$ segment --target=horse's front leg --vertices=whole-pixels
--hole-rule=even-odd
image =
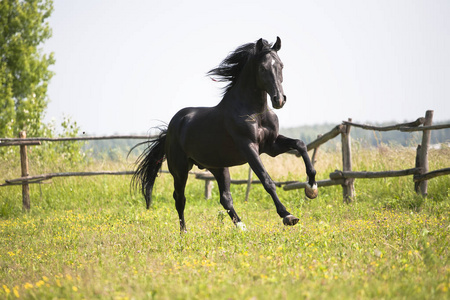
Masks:
[[[264,152],[273,157],[286,152],[290,150],[297,150],[302,157],[304,161],[308,178],[308,184],[305,189],[305,193],[308,198],[313,199],[317,197],[318,193],[317,184],[315,180],[316,171],[313,166],[309,157],[305,143],[301,140],[288,138],[284,136],[279,135],[273,144],[269,145],[264,151]]]
[[[260,180],[265,190],[269,193],[273,200],[276,207],[277,212],[282,219],[283,217],[283,223],[286,225],[290,225],[292,226],[298,223],[299,219],[287,211],[285,207],[281,202],[276,192],[276,186],[275,184],[267,172],[261,160],[260,160],[258,148],[255,144],[251,143],[244,146],[242,151],[245,155],[250,166]]]

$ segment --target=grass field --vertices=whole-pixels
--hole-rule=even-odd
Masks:
[[[188,183],[186,217],[188,233],[180,235],[176,211],[172,197],[172,178],[165,173],[157,179],[153,207],[146,211],[143,198],[130,190],[130,176],[53,179],[53,184],[31,185],[32,212],[21,213],[21,187],[0,187],[0,299],[262,299],[450,299],[450,176],[429,180],[429,197],[424,199],[413,192],[412,177],[355,181],[356,201],[349,205],[342,203],[342,189],[338,187],[321,188],[318,199],[306,200],[302,190],[286,192],[278,188],[280,198],[287,208],[301,220],[295,227],[284,227],[271,200],[260,185],[254,185],[248,202],[243,202],[246,186],[232,186],[235,207],[248,229],[245,233],[236,229],[219,203],[217,187],[213,189],[213,200],[203,200],[204,182],[190,178]],[[415,151],[403,148],[380,148],[370,150],[354,147],[353,170],[393,170],[413,167]],[[31,154],[30,175],[60,171],[129,169],[131,162],[64,163],[64,159],[54,157],[38,161]],[[274,180],[305,180],[304,164],[297,158],[286,155],[275,159],[262,157]],[[341,168],[340,153],[322,152],[316,165],[319,180],[327,178],[329,173]],[[15,178],[20,172],[14,154],[0,160],[0,180]],[[430,170],[450,166],[450,149],[430,150]],[[232,178],[246,178],[247,166],[232,169]]]

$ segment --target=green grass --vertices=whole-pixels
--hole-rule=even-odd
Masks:
[[[306,200],[302,190],[288,192],[278,189],[280,198],[287,208],[301,220],[295,227],[284,227],[270,198],[261,186],[253,185],[248,203],[243,202],[246,186],[231,186],[236,210],[249,229],[246,233],[237,230],[218,202],[218,190],[214,187],[212,200],[203,200],[203,182],[190,177],[187,188],[186,220],[189,232],[180,236],[177,217],[172,197],[172,179],[164,173],[157,180],[153,207],[147,211],[140,195],[130,192],[129,176],[54,179],[52,184],[31,185],[32,210],[28,213],[21,213],[21,187],[0,187],[0,298],[75,299],[328,299],[450,299],[450,220],[450,177],[446,176],[429,181],[429,197],[425,200],[414,193],[411,177],[355,181],[356,201],[349,205],[342,203],[342,189],[338,187],[321,188],[318,199]],[[354,150],[354,170],[383,170],[409,168],[413,166],[414,150],[400,149]],[[293,156],[282,156],[275,160],[264,157],[267,168],[275,180],[305,180],[303,163]],[[321,153],[317,165],[319,179],[326,179],[328,173],[340,168],[340,154]],[[69,165],[70,170],[129,169],[129,163],[95,162]],[[430,151],[430,170],[450,166],[450,151],[443,149]],[[63,169],[62,161],[30,163],[31,175]],[[19,171],[11,160],[6,162],[0,180],[16,177]],[[246,178],[246,166],[233,169],[232,178]]]

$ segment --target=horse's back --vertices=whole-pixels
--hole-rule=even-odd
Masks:
[[[181,146],[183,146],[187,143],[192,143],[187,139],[194,139],[200,135],[200,136],[212,130],[217,131],[222,126],[223,122],[220,122],[220,114],[215,111],[213,107],[186,107],[177,112],[173,117],[169,124],[168,133],[179,141]]]

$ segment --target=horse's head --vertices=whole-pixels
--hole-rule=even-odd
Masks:
[[[258,40],[256,44],[256,49],[257,53],[262,53],[259,57],[257,71],[257,81],[258,87],[266,92],[270,96],[273,108],[278,109],[283,107],[286,101],[286,97],[283,92],[282,81],[283,83],[283,77],[282,73],[283,65],[277,53],[281,47],[281,41],[279,37],[277,37],[277,41],[269,50],[266,43],[263,39]]]

